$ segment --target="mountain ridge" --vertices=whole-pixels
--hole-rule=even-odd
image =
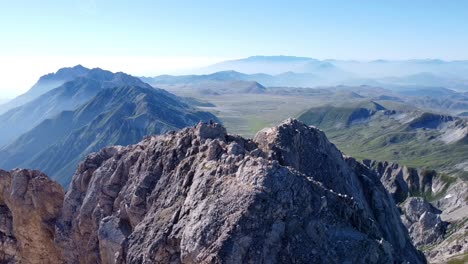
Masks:
[[[0,128],[3,131],[0,136],[0,146],[10,143],[16,137],[26,132],[44,120],[52,117],[62,111],[74,109],[87,101],[97,94],[100,90],[126,84],[150,87],[149,85],[144,83],[139,79],[123,73],[114,73],[97,68],[91,70],[84,76],[80,76],[57,87],[43,94],[37,98],[23,105],[10,110],[0,116]]]
[[[79,165],[56,220],[47,222],[56,248],[66,262],[99,263],[128,263],[141,262],[210,263],[281,262],[316,263],[352,261],[356,263],[383,263],[408,261],[412,263],[425,263],[424,256],[412,246],[407,232],[403,226],[394,203],[376,176],[363,165],[350,158],[346,158],[326,138],[323,132],[288,119],[279,126],[263,130],[252,141],[228,134],[221,125],[202,123],[175,133],[148,137],[136,145],[108,147],[90,155]],[[28,173],[3,172],[10,181],[0,184],[0,197],[11,194],[9,184],[18,182],[14,176],[28,179]],[[13,234],[18,241],[17,258],[24,256],[24,240],[29,239],[33,244],[29,248],[37,249],[35,233],[28,233],[24,239]],[[20,201],[29,200],[30,193],[23,193],[25,198],[16,199],[19,208],[29,207]],[[49,263],[60,263],[60,259],[45,255]],[[12,225],[18,228],[20,215],[14,215]],[[7,203],[5,209],[7,213],[12,203]]]
[[[195,71],[201,73],[211,73],[219,71],[233,70],[249,74],[264,73],[272,75],[277,75],[288,72],[293,72],[299,75],[296,81],[289,80],[288,86],[304,86],[311,87],[325,85],[337,85],[341,84],[350,85],[378,85],[388,88],[402,86],[443,86],[448,88],[467,91],[468,87],[468,80],[465,73],[468,69],[468,61],[448,61],[427,59],[415,60],[378,60],[370,61],[336,60],[320,60],[312,58],[288,56],[253,56],[251,57],[225,61]],[[301,74],[309,73],[312,75],[299,78]],[[275,85],[284,84],[281,80],[277,80]],[[271,84],[259,82],[268,86]]]
[[[11,100],[4,104],[0,104],[0,114],[2,114],[13,108],[20,106],[33,100],[39,96],[59,86],[68,81],[72,80],[77,77],[85,75],[89,72],[89,69],[84,67],[81,65],[77,65],[73,67],[60,68],[57,72],[48,74],[41,76],[37,82],[25,93]]]
[[[103,89],[96,96],[80,107],[73,111],[64,111],[55,118],[46,120],[30,131],[22,135],[15,141],[0,150],[0,167],[10,169],[17,167],[24,167],[40,169],[64,185],[67,185],[77,164],[84,156],[105,146],[117,144],[126,145],[136,143],[146,135],[163,133],[195,124],[201,120],[207,121],[211,119],[217,121],[216,117],[206,112],[197,111],[173,95],[163,90],[150,87],[126,86]]]

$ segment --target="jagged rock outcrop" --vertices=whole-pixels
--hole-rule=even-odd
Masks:
[[[379,162],[371,160],[364,160],[363,163],[376,172],[385,188],[392,196],[396,203],[400,203],[409,197],[415,195],[420,195],[426,192],[432,192],[432,186],[434,178],[437,174],[433,171],[418,171],[417,169],[397,164],[384,161],[385,162]]]
[[[448,226],[448,222],[442,221],[440,215],[442,212],[420,197],[411,197],[405,200],[401,206],[402,212],[403,210],[402,220],[409,232],[415,246],[429,245],[443,240],[445,234]]]
[[[252,140],[230,135],[218,124],[199,124],[195,127],[159,136],[148,137],[138,144],[125,147],[109,147],[88,156],[79,166],[64,200],[62,214],[56,223],[55,244],[66,263],[403,263],[425,263],[424,256],[414,248],[393,201],[373,172],[363,165],[350,158],[344,158],[339,150],[327,140],[323,132],[294,120],[288,120],[277,127],[263,130]]]
[[[468,253],[468,187],[466,182],[431,170],[420,170],[393,163],[364,160],[364,164],[375,171],[383,184],[398,205],[402,213],[401,217],[415,245],[423,249],[426,256],[431,263],[444,263],[450,258]],[[428,197],[432,201],[428,202],[424,197]]]
[[[0,170],[0,263],[62,263],[61,254],[54,243],[55,222],[61,212],[64,196],[64,192],[62,188],[59,184],[52,181],[45,175],[38,171],[24,170],[15,170],[8,172]]]
[[[406,261],[422,263],[424,258],[412,245],[393,202],[375,176],[370,178],[371,172],[357,162],[346,161],[338,150],[329,142],[321,131],[306,126],[294,120],[289,120],[278,127],[262,131],[252,141],[228,135],[221,125],[200,124],[195,128],[189,128],[176,133],[147,138],[137,145],[126,147],[111,147],[89,156],[79,167],[65,199],[62,219],[57,229],[59,234],[57,242],[70,262],[97,263],[245,263],[252,262],[283,263],[287,262],[304,263],[388,263]]]

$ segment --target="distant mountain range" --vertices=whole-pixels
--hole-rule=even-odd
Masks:
[[[295,73],[291,72],[275,75],[263,74],[247,74],[231,70],[199,75],[183,75],[179,76],[167,75],[152,77],[139,78],[155,87],[160,87],[174,92],[191,93],[196,93],[200,95],[213,95],[234,94],[251,93],[255,94],[266,93],[289,95],[295,95],[315,93],[319,91],[337,91],[344,97],[349,96],[354,97],[370,97],[379,100],[387,100],[399,102],[405,102],[423,109],[456,115],[468,111],[468,92],[457,91],[440,86],[434,86],[414,85],[409,83],[389,84],[385,85],[372,80],[373,85],[324,85],[314,86],[313,83],[320,84],[320,78],[313,73]],[[302,88],[312,86],[316,89]],[[399,78],[388,78],[394,80]],[[359,83],[356,79],[354,82]],[[459,88],[464,86],[456,86]]]
[[[201,120],[206,121],[212,120],[220,122],[214,115],[196,110],[187,99],[180,98],[161,89],[154,88],[135,77],[122,73],[114,73],[100,69],[91,69],[85,76],[80,76],[45,93],[25,104],[11,110],[0,116],[1,138],[6,145],[0,149],[0,168],[9,169],[20,167],[39,169],[46,172],[64,186],[68,184],[79,161],[88,154],[109,145],[126,145],[136,143],[147,135],[158,134],[196,124]]]
[[[258,82],[267,83],[269,79],[274,77],[266,74],[256,74],[250,75],[241,73],[234,71],[225,71],[206,75],[184,75],[180,76],[164,75],[153,77],[141,77],[142,80],[156,87],[194,91],[197,91],[202,94],[228,94],[251,93],[264,93],[266,89],[263,85]]]
[[[388,88],[397,88],[403,86],[413,86],[442,87],[459,90],[468,90],[468,78],[465,74],[468,70],[468,61],[418,60],[405,60],[397,61],[385,60],[363,61],[328,60],[318,60],[313,58],[286,56],[255,56],[242,59],[226,61],[203,68],[196,71],[204,74],[222,71],[235,71],[247,74],[261,74],[257,76],[248,78],[267,86],[282,86],[311,87],[325,85],[373,85]],[[262,74],[272,75],[276,78],[267,77]]]
[[[379,77],[399,76],[416,75],[422,73],[441,73],[450,76],[464,77],[468,67],[468,61],[464,60],[452,61],[447,61],[435,59],[395,60],[379,60],[367,61],[345,60],[334,60],[332,59],[322,60],[306,57],[284,56],[253,56],[247,58],[225,61],[201,69],[199,70],[207,73],[220,71],[233,70],[250,74],[259,73],[263,73],[275,75],[287,72],[293,72],[300,73],[326,71],[339,69],[356,75],[367,76],[372,78]]]
[[[273,75],[261,73],[255,74],[247,74],[231,70],[227,71],[222,71],[209,74],[195,75],[182,75],[178,76],[170,75],[164,75],[153,77],[141,77],[142,80],[154,86],[161,87],[184,87],[192,89],[197,89],[209,87],[214,88],[224,86],[230,82],[236,82],[237,87],[246,86],[245,82],[248,83],[256,82],[263,86],[283,86],[306,87],[314,87],[320,85],[328,84],[332,83],[326,80],[332,76],[326,76],[315,73],[296,73],[291,71]],[[229,93],[239,93],[243,92],[242,88],[232,87],[235,89],[229,89]]]
[[[281,74],[287,72],[303,73],[332,71],[337,69],[333,63],[326,61],[321,61],[316,59],[304,57],[284,56],[253,56],[243,59],[226,61],[212,65],[202,69],[203,71],[210,72],[233,70],[250,74],[263,73],[274,75]]]

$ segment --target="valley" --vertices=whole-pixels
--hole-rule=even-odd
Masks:
[[[289,117],[296,117],[310,125],[316,126],[324,131],[330,139],[335,144],[346,154],[361,159],[374,159],[395,162],[413,167],[435,169],[445,171],[450,174],[456,174],[466,178],[468,174],[467,169],[464,165],[468,156],[468,149],[467,138],[468,130],[467,121],[462,117],[449,117],[459,121],[447,122],[439,125],[447,127],[411,127],[410,122],[422,121],[423,126],[430,125],[430,117],[449,116],[445,114],[433,114],[414,105],[410,99],[406,102],[396,97],[389,100],[378,100],[390,98],[382,95],[382,91],[372,91],[372,87],[338,87],[309,89],[305,88],[267,88],[261,93],[220,94],[216,95],[200,93],[195,89],[191,90],[186,88],[164,87],[170,91],[180,96],[196,98],[214,105],[201,108],[218,116],[230,132],[251,138],[261,128],[274,125]],[[346,124],[348,118],[357,109],[370,112],[378,112],[374,115],[365,116],[351,125]],[[376,109],[376,104],[383,109]],[[327,113],[323,117],[320,113]],[[428,118],[427,125],[424,118]]]

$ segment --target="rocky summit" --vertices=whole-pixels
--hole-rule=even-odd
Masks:
[[[385,189],[375,172],[351,158],[346,157],[317,129],[290,119],[275,127],[262,130],[251,140],[228,134],[222,125],[200,123],[194,127],[158,136],[151,136],[134,145],[108,147],[90,155],[80,164],[64,197],[60,186],[39,173],[25,170],[0,173],[0,207],[2,216],[0,234],[0,262],[18,263],[426,263],[425,258],[413,245],[392,198]]]

